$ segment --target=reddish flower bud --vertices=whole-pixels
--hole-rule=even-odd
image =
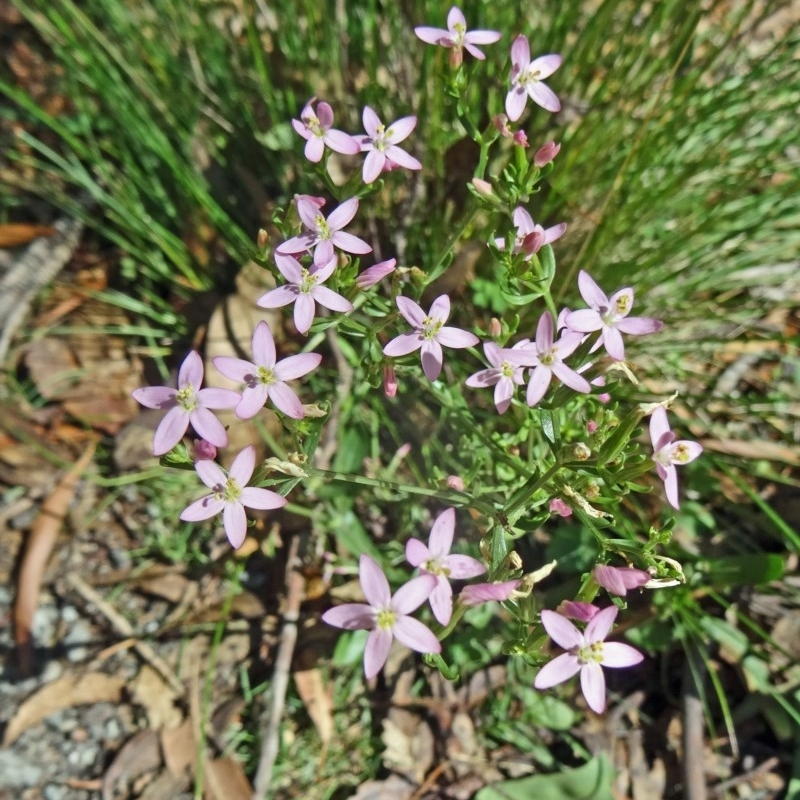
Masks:
[[[559,152],[561,148],[561,146],[553,141],[549,141],[536,152],[534,156],[534,164],[538,167],[542,167],[552,162]]]

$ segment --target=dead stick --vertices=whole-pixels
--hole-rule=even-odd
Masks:
[[[68,584],[74,589],[89,603],[93,604],[116,632],[123,637],[136,639],[133,646],[140,656],[154,668],[181,698],[185,693],[184,686],[164,659],[160,657],[149,644],[138,639],[132,625],[110,604],[96,591],[77,575],[68,575],[67,580]]]
[[[708,795],[704,767],[704,730],[703,707],[700,695],[701,687],[696,680],[692,667],[692,660],[695,654],[699,655],[698,648],[689,642],[686,651],[686,660],[684,664],[682,682],[683,752],[683,761],[682,766],[684,789],[684,800],[707,800]],[[702,667],[699,656],[694,663],[699,664],[698,669]]]
[[[301,604],[304,593],[304,578],[298,570],[299,535],[294,535],[291,540],[285,573],[287,596],[287,604],[283,619],[283,626],[272,681],[272,700],[267,723],[264,727],[264,734],[254,786],[253,800],[266,800],[272,779],[272,775],[279,748],[279,733],[288,685],[294,649],[296,645]]]
[[[15,642],[17,648],[18,668],[23,676],[30,675],[33,665],[33,641],[31,631],[46,566],[82,474],[91,462],[97,444],[96,440],[91,442],[78,460],[63,477],[45,501],[28,538],[18,577],[18,589],[14,607],[14,620]]]

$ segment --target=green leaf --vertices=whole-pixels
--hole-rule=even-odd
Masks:
[[[485,787],[475,795],[475,800],[532,800],[532,798],[542,798],[548,800],[615,800],[610,787],[614,774],[612,766],[607,757],[601,755],[578,768],[549,775],[538,775],[516,780],[506,781]]]
[[[784,574],[785,564],[782,556],[774,553],[751,553],[746,555],[722,557],[702,560],[695,565],[698,571],[706,574],[709,582],[716,586],[754,586],[768,583],[781,578]]]

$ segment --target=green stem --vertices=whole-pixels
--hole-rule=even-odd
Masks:
[[[504,509],[504,513],[509,516],[522,507],[529,498],[561,469],[562,465],[560,461],[556,460],[554,464],[543,473],[538,475],[533,475],[516,491],[507,504]]]

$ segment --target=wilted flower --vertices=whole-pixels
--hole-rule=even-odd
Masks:
[[[549,636],[567,652],[560,655],[541,668],[534,682],[535,689],[543,690],[563,682],[580,672],[582,691],[590,708],[598,714],[604,711],[606,702],[605,693],[605,678],[601,667],[619,668],[636,665],[643,660],[643,655],[630,645],[616,642],[605,642],[619,610],[615,606],[609,606],[593,616],[582,633],[574,624],[558,613],[547,610],[541,611],[541,621]]]
[[[409,615],[427,600],[436,585],[436,578],[432,575],[421,575],[407,582],[392,596],[387,578],[377,563],[369,555],[361,555],[359,573],[361,586],[367,603],[347,603],[328,610],[322,616],[322,620],[330,625],[348,630],[366,629],[371,630],[367,642],[364,655],[364,671],[368,679],[374,677],[384,665],[388,656],[392,641],[395,637],[405,646],[422,653],[441,653],[440,642],[429,628]]]
[[[547,229],[535,223],[529,213],[523,207],[518,207],[513,211],[512,219],[516,229],[516,235],[512,253],[523,252],[527,254],[527,261],[545,245],[554,242],[563,236],[567,227],[565,223],[560,223]],[[505,245],[505,240],[499,237],[495,239],[495,244],[499,249],[503,249]]]
[[[274,340],[268,324],[262,320],[256,326],[252,339],[252,350],[255,364],[240,358],[220,356],[213,359],[213,363],[220,373],[228,378],[245,383],[241,401],[236,408],[236,415],[241,419],[249,419],[256,415],[269,398],[276,407],[290,418],[301,419],[304,415],[303,406],[296,394],[285,382],[307,374],[321,364],[322,356],[316,353],[303,353],[287,357],[278,363]]]
[[[337,263],[335,254],[326,263],[320,261],[315,252],[314,265],[309,269],[305,268],[292,256],[275,253],[275,262],[279,270],[289,283],[272,290],[263,295],[256,301],[259,306],[265,308],[276,308],[294,303],[294,320],[297,330],[304,335],[308,331],[314,319],[317,303],[333,311],[348,312],[353,309],[352,304],[342,296],[321,284],[332,275]]]
[[[511,598],[522,582],[520,578],[507,581],[472,584],[463,588],[459,595],[460,602],[466,606],[474,606],[493,601],[503,602]]]
[[[443,625],[448,625],[452,614],[452,590],[449,579],[465,579],[475,577],[486,572],[485,566],[470,556],[450,554],[455,526],[455,510],[451,508],[441,513],[435,520],[430,533],[428,546],[416,538],[409,539],[406,545],[406,558],[412,566],[419,567],[422,574],[433,574],[436,578],[436,584],[429,598],[434,617]]]
[[[634,296],[633,289],[629,287],[621,289],[608,298],[593,279],[582,269],[579,274],[578,284],[581,295],[590,308],[571,312],[566,319],[566,324],[570,329],[583,333],[601,331],[601,341],[607,352],[612,358],[620,361],[624,359],[624,346],[621,333],[640,335],[656,332],[663,327],[663,323],[655,319],[647,317],[628,317],[633,304]]]
[[[403,356],[421,348],[421,360],[424,373],[429,380],[435,381],[441,372],[443,361],[442,346],[453,348],[462,348],[474,346],[479,340],[477,336],[461,329],[444,325],[450,314],[450,298],[446,295],[441,295],[435,299],[427,316],[416,302],[403,296],[397,297],[396,302],[401,313],[406,320],[416,330],[394,338],[383,349],[384,354],[393,357]]]
[[[179,370],[177,389],[170,387],[145,387],[134,390],[131,395],[142,405],[148,408],[168,411],[160,422],[154,435],[153,452],[157,456],[167,453],[180,441],[191,424],[197,434],[216,447],[227,447],[227,433],[223,425],[209,410],[233,408],[239,403],[241,396],[233,390],[209,388],[200,389],[203,380],[204,370],[202,358],[195,350],[187,355]]]
[[[678,483],[676,465],[682,465],[693,461],[702,453],[703,449],[699,443],[688,440],[677,440],[676,434],[670,429],[665,408],[661,406],[653,411],[650,420],[650,436],[654,451],[653,457],[659,477],[664,481],[666,495],[669,502],[675,509],[679,508],[678,491]]]
[[[325,102],[320,102],[315,113],[313,105],[316,98],[312,98],[301,111],[301,120],[292,119],[292,125],[297,133],[307,140],[304,152],[306,158],[312,162],[320,162],[326,145],[332,150],[342,154],[353,155],[360,152],[360,146],[356,139],[348,134],[332,128],[333,120],[333,113],[330,105]]]
[[[631,567],[616,567],[605,565],[596,565],[592,572],[593,576],[597,583],[611,593],[621,596],[625,596],[628,590],[644,587],[652,578],[649,572]]]
[[[563,501],[563,499],[557,497],[551,499],[549,505],[549,511],[556,514],[561,517],[565,518],[571,516],[573,513],[572,508]]]
[[[552,112],[558,112],[561,106],[557,97],[547,85],[541,81],[556,71],[563,61],[562,56],[554,54],[545,55],[531,61],[529,44],[525,35],[520,35],[515,38],[511,48],[512,69],[511,74],[511,88],[506,99],[506,113],[511,121],[517,121],[523,113],[528,97],[545,109]]]
[[[559,605],[556,612],[562,615],[562,616],[582,622],[588,622],[602,610],[590,603],[579,601],[574,601],[564,600]]]
[[[252,445],[243,449],[234,460],[227,475],[216,462],[208,460],[196,461],[195,468],[202,481],[213,492],[189,505],[180,515],[180,519],[186,521],[202,521],[222,512],[224,529],[233,548],[241,547],[246,535],[247,521],[245,507],[263,510],[270,510],[283,507],[287,502],[285,498],[275,492],[261,488],[247,486],[255,467],[255,449]]]
[[[367,106],[363,109],[362,120],[367,135],[359,137],[362,152],[367,152],[363,167],[362,176],[364,183],[369,184],[375,181],[382,171],[398,166],[413,170],[420,170],[423,164],[397,145],[408,137],[415,128],[417,121],[416,116],[409,116],[400,119],[385,127],[374,110]]]
[[[541,168],[552,162],[559,152],[561,148],[561,146],[553,141],[549,141],[538,150],[534,155],[534,165]]]
[[[462,49],[466,49],[471,55],[480,60],[486,59],[483,52],[474,45],[487,45],[498,41],[502,34],[496,31],[484,30],[467,31],[466,19],[460,9],[454,6],[448,12],[447,22],[448,30],[423,26],[415,27],[415,34],[424,42],[452,49],[451,56],[451,65],[457,68],[462,62]]]

